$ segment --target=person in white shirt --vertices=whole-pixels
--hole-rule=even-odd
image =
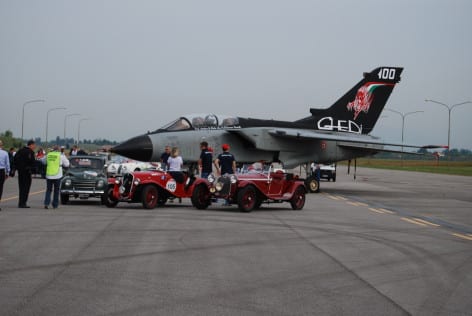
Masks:
[[[183,175],[181,171],[183,164],[183,160],[181,156],[180,157],[180,152],[178,148],[177,147],[173,147],[171,152],[171,156],[168,158],[167,163],[169,172],[176,181],[177,182],[182,183],[183,181]]]
[[[0,200],[1,202],[3,192],[3,188],[5,180],[7,179],[10,174],[10,161],[8,153],[4,150],[3,149],[3,143],[0,139]],[[0,210],[1,212],[1,207]]]

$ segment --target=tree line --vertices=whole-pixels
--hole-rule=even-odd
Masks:
[[[23,147],[26,142],[20,138],[14,136],[12,131],[8,130],[0,133],[0,138],[4,144],[4,149],[14,148],[17,149]],[[92,140],[90,139],[85,139],[81,141],[81,144],[85,144],[99,146],[104,146],[109,145],[113,146],[118,144],[118,142],[100,138]],[[60,146],[64,146],[69,149],[76,141],[72,138],[62,138],[58,136],[52,140],[48,140],[48,144],[55,144]],[[32,139],[34,140],[38,146],[44,146],[45,144],[41,138],[42,137],[37,137]]]

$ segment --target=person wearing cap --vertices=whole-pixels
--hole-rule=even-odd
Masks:
[[[52,151],[47,154],[47,156],[42,159],[41,162],[46,165],[46,177],[47,185],[44,202],[44,208],[48,209],[51,202],[51,192],[53,192],[53,198],[52,205],[55,210],[58,206],[59,200],[59,194],[60,182],[63,175],[62,167],[69,168],[69,161],[64,154],[59,151],[59,147],[55,145]]]
[[[8,180],[8,177],[10,173],[10,161],[8,153],[4,150],[3,149],[3,143],[0,139],[0,200],[1,202],[3,191],[4,183],[7,178]],[[0,210],[1,212],[1,207]]]
[[[36,161],[34,152],[36,145],[34,141],[30,140],[25,147],[21,148],[14,156],[14,163],[15,167],[18,172],[19,198],[18,208],[30,208],[27,206],[27,202],[32,181],[32,170],[35,166]]]
[[[236,161],[234,155],[229,152],[230,148],[231,147],[227,144],[223,144],[222,147],[223,153],[220,154],[214,162],[217,172],[218,172],[222,175],[227,174],[234,174],[236,170]]]

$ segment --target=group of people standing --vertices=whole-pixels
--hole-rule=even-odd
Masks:
[[[234,174],[236,171],[236,160],[233,154],[229,153],[230,147],[227,143],[222,145],[222,153],[213,161],[213,150],[209,147],[207,142],[205,141],[200,143],[201,154],[198,163],[201,178],[207,178],[213,171],[213,164],[215,167],[218,174]],[[174,147],[166,146],[164,152],[161,156],[161,162],[166,169],[171,173],[178,183],[181,176],[180,172],[183,165],[183,160],[180,155],[180,151],[178,147]]]
[[[10,176],[12,176],[13,164],[18,174],[19,199],[18,204],[18,208],[31,208],[27,204],[29,194],[32,182],[32,173],[36,165],[38,160],[35,154],[36,145],[34,141],[30,140],[27,145],[19,150],[13,155],[6,152],[3,148],[3,144],[0,140],[0,201],[2,197],[4,182]],[[44,208],[48,209],[51,204],[53,208],[58,208],[59,198],[60,181],[63,176],[62,168],[69,168],[69,161],[64,153],[63,147],[60,151],[59,146],[54,146],[52,151],[42,156],[39,160],[46,168],[46,191],[44,201]],[[200,143],[201,154],[198,163],[201,178],[207,178],[213,171],[213,165],[219,175],[236,173],[236,160],[233,154],[229,153],[230,147],[227,143],[221,146],[223,152],[213,160],[213,150],[209,147],[207,142],[204,141]],[[177,182],[183,182],[183,176],[181,172],[183,165],[183,158],[181,157],[179,148],[175,147],[166,146],[164,152],[161,156],[161,162],[172,175]],[[76,155],[83,153],[75,146],[71,150],[70,155]],[[53,193],[53,198],[51,202],[51,193]]]
[[[4,182],[9,176],[13,176],[13,166],[17,174],[19,191],[18,208],[30,208],[27,203],[32,182],[32,174],[33,170],[36,166],[37,160],[35,154],[36,145],[34,141],[30,139],[25,147],[18,150],[14,155],[9,156],[7,152],[3,150],[3,144],[0,140],[0,201],[2,197]],[[69,162],[63,151],[60,151],[58,146],[54,146],[52,151],[39,158],[40,162],[46,166],[46,191],[44,201],[44,208],[48,209],[51,202],[51,194],[53,191],[52,207],[57,209],[59,201],[59,194],[60,180],[63,175],[61,169],[69,167]]]

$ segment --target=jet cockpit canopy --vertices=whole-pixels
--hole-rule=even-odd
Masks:
[[[175,120],[161,128],[157,131],[180,131],[198,129],[211,129],[237,127],[239,126],[239,121],[238,117],[228,116],[229,115],[206,114],[192,114],[187,116],[178,118],[179,119]]]

